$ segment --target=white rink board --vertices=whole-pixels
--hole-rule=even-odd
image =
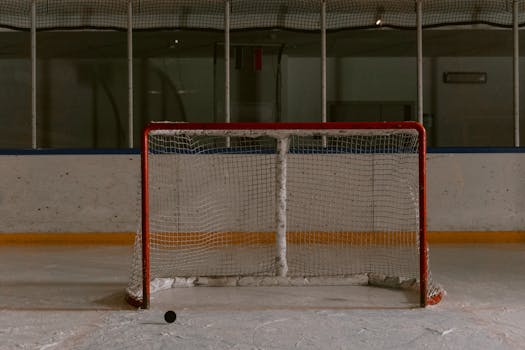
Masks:
[[[0,156],[0,214],[2,218],[1,232],[133,232],[137,229],[139,208],[138,203],[140,180],[140,155],[32,155],[28,156]],[[525,183],[525,153],[506,154],[428,154],[427,165],[427,214],[429,231],[503,231],[522,230],[525,225],[525,197]]]
[[[287,225],[289,231],[305,230],[323,232],[349,231],[354,232],[376,232],[408,231],[417,232],[419,225],[418,158],[416,154],[391,155],[387,154],[312,154],[308,155],[288,154],[287,195],[287,210],[298,215],[291,217]],[[217,222],[224,226],[213,230],[240,232],[270,232],[275,230],[276,194],[276,156],[268,154],[229,155],[223,154],[179,155],[151,155],[149,166],[152,185],[150,189],[150,205],[160,204],[150,211],[157,215],[151,218],[153,231],[157,222],[160,230],[167,230],[171,223],[175,232],[200,232],[199,222],[203,232],[208,228],[207,224],[211,218],[220,218]],[[178,212],[182,215],[197,215],[200,219],[193,221],[178,220],[171,215]],[[257,228],[250,219],[257,217]],[[155,190],[157,185],[162,187],[160,191]]]

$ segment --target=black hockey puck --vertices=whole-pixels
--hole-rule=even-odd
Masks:
[[[176,319],[176,313],[173,311],[169,310],[164,314],[164,318],[167,323],[173,323]]]

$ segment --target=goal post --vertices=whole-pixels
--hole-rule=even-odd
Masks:
[[[141,228],[136,236],[132,269],[127,294],[128,302],[149,309],[151,293],[161,289],[180,286],[290,286],[360,284],[412,289],[419,293],[421,307],[440,302],[444,291],[431,279],[426,234],[426,143],[424,127],[415,122],[347,123],[187,123],[153,122],[144,129],[142,143],[142,213]]]

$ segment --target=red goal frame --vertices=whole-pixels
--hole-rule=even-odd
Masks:
[[[160,130],[259,130],[263,129],[284,130],[311,130],[358,129],[362,130],[369,129],[411,129],[417,131],[419,141],[418,148],[419,170],[419,239],[420,245],[419,250],[420,278],[419,284],[420,302],[421,307],[438,303],[442,297],[441,293],[431,297],[427,296],[429,285],[428,250],[426,224],[426,135],[424,127],[416,122],[341,122],[311,123],[186,123],[164,122],[151,122],[144,128],[142,136],[141,166],[142,186],[142,275],[143,289],[142,300],[127,300],[132,304],[146,309],[150,308],[150,255],[149,200],[148,177],[149,173],[148,164],[148,136],[151,131]]]

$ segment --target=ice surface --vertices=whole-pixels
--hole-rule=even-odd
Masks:
[[[161,291],[154,296],[151,310],[135,310],[124,302],[131,257],[131,247],[0,247],[0,349],[214,349],[523,349],[525,342],[525,312],[523,267],[525,263],[525,245],[438,246],[431,246],[432,276],[447,289],[448,295],[439,305],[423,309],[407,307],[414,301],[411,294],[380,288],[355,286],[315,287],[180,288]],[[177,321],[171,325],[163,321],[163,313],[170,309],[177,312]]]

